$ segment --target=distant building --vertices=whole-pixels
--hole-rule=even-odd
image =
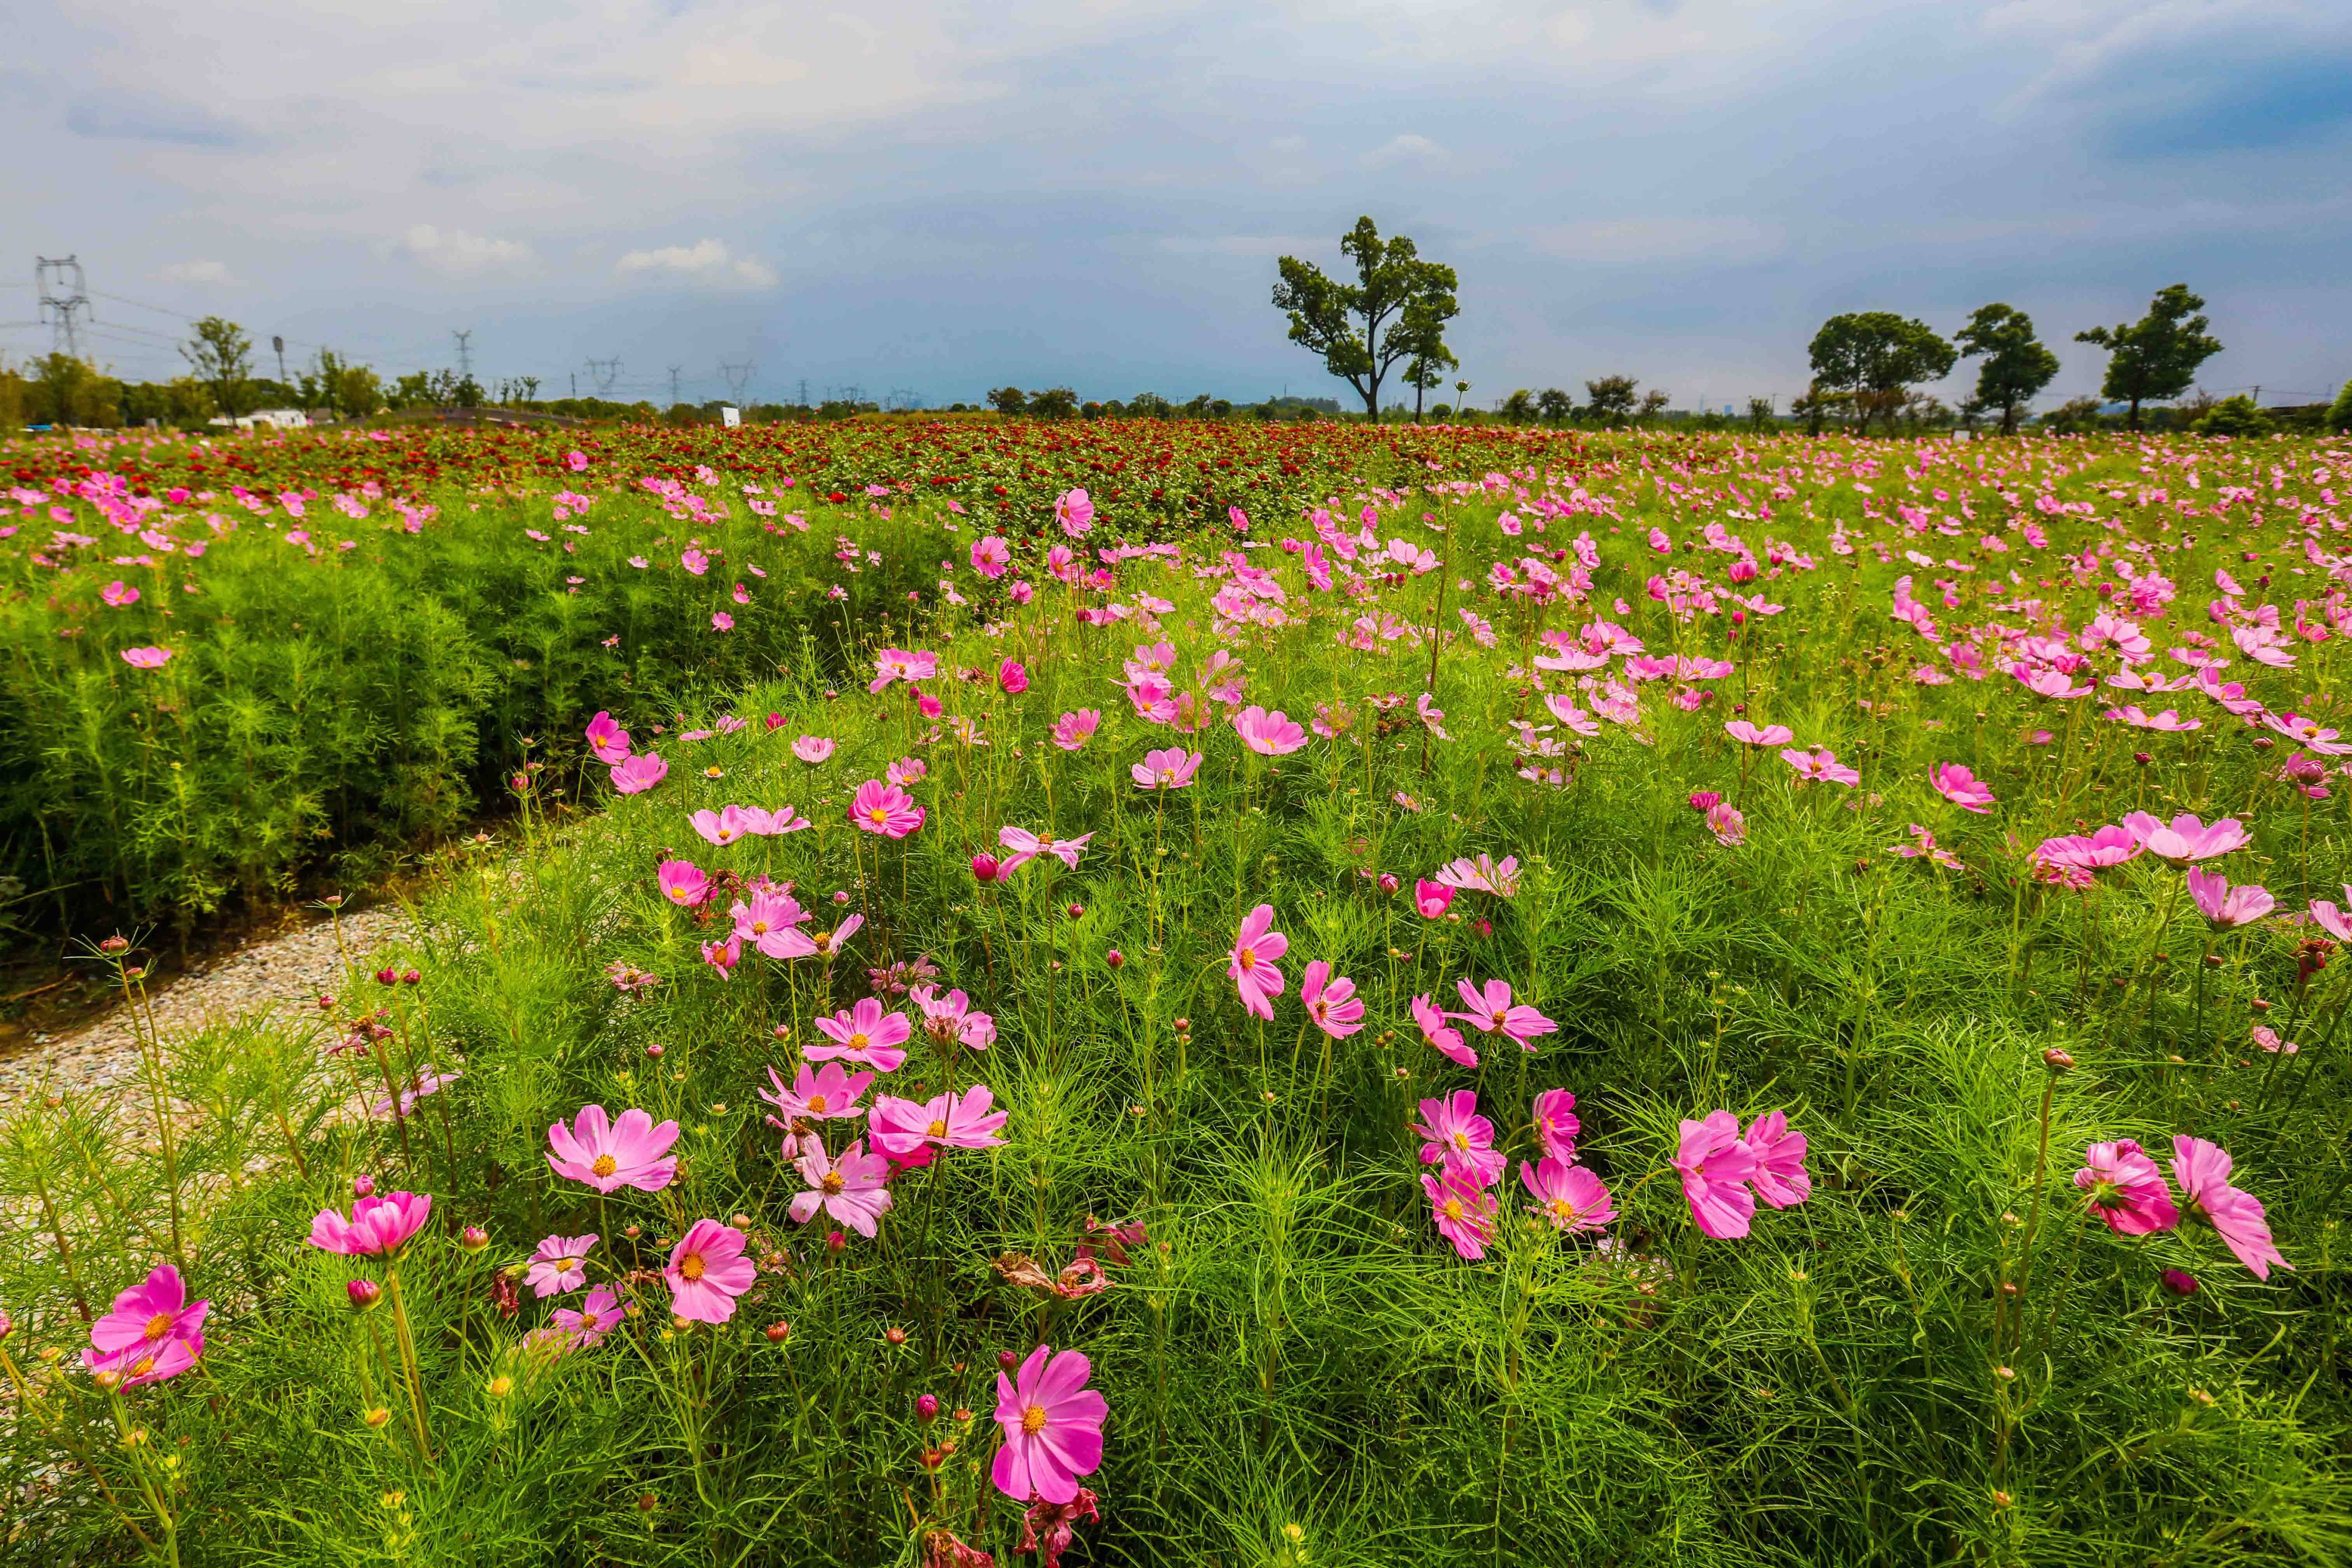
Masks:
[[[225,416],[215,416],[208,422],[211,426],[226,426],[234,425],[236,428],[250,429],[264,426],[281,429],[306,428],[313,422],[310,412],[299,409],[278,408],[257,410],[250,414],[231,418]]]

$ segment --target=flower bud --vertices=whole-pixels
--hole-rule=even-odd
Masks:
[[[919,1420],[927,1425],[936,1419],[940,1407],[940,1402],[934,1394],[926,1393],[919,1396],[916,1402],[916,1412]]]
[[[893,1325],[885,1331],[884,1338],[888,1344],[895,1348],[905,1345],[908,1337],[905,1329]]]
[[[837,1254],[845,1248],[845,1237],[842,1231],[836,1229],[830,1232],[826,1237],[825,1246],[829,1253]]]
[[[971,859],[971,870],[976,880],[982,884],[991,884],[1002,880],[1003,875],[1000,863],[996,858],[983,853],[974,855]]]
[[[118,934],[106,938],[99,944],[100,952],[110,956],[118,955],[127,951],[131,944],[127,939]]]
[[[13,1318],[4,1310],[0,1310],[0,1342],[5,1342],[13,1331]]]
[[[2195,1295],[2200,1289],[2199,1282],[2190,1274],[2177,1268],[2166,1268],[2159,1277],[2162,1287],[2170,1294],[2184,1298]]]
[[[1173,1027],[1181,1032],[1190,1031],[1191,1026],[1189,1018],[1184,1016],[1178,1016],[1172,1020]]]
[[[1124,956],[1118,949],[1110,949],[1106,955],[1106,963],[1114,970],[1122,967],[1125,962]]]
[[[500,1374],[491,1378],[487,1384],[487,1392],[492,1398],[503,1398],[511,1392],[513,1384],[510,1376]]]
[[[2062,1074],[2071,1070],[2075,1065],[2074,1058],[2063,1049],[2053,1047],[2042,1052],[2042,1060],[2046,1068],[2054,1074]]]
[[[406,985],[415,986],[421,983],[421,973],[418,970],[412,968],[404,972],[401,977],[402,983]]]
[[[845,890],[835,890],[831,896],[831,901],[837,906],[846,906],[850,901],[850,894]]]
[[[997,1359],[1001,1368],[1010,1372],[1020,1364],[1020,1358],[1016,1352],[1009,1350],[997,1352]]]
[[[372,1280],[359,1277],[347,1282],[346,1290],[351,1304],[355,1310],[364,1310],[373,1308],[382,1294],[381,1287]]]
[[[374,977],[378,984],[389,987],[397,984],[399,977],[397,971],[387,966],[375,972]]]
[[[1378,886],[1383,893],[1396,893],[1401,886],[1400,879],[1393,873],[1381,873],[1378,879]]]
[[[765,1335],[772,1343],[782,1344],[788,1339],[792,1331],[790,1323],[782,1319],[768,1325],[764,1331]]]
[[[375,1406],[366,1409],[362,1414],[362,1421],[370,1429],[380,1429],[389,1423],[391,1414],[387,1407]]]
[[[648,1059],[660,1059],[664,1054],[665,1048],[661,1043],[656,1042],[648,1044],[645,1048],[644,1053]]]
[[[489,1238],[486,1231],[478,1226],[467,1226],[461,1233],[460,1243],[464,1249],[469,1252],[478,1252],[488,1246]]]
[[[375,1191],[375,1182],[372,1175],[363,1173],[354,1177],[352,1184],[354,1199],[365,1198],[373,1195]]]
[[[1068,918],[1075,920],[1082,918],[1086,911],[1083,904],[1073,902],[1066,907],[1066,912]]]

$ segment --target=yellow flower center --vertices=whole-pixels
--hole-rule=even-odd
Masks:
[[[934,1120],[928,1124],[927,1135],[933,1138],[943,1138],[947,1132],[947,1125],[944,1120]]]
[[[763,920],[757,920],[752,922],[751,931],[755,936],[763,935],[770,928],[770,923]]]
[[[598,1155],[591,1165],[592,1173],[598,1177],[607,1177],[613,1175],[618,1166],[614,1155],[606,1153]]]
[[[1024,1409],[1022,1418],[1022,1429],[1024,1434],[1033,1436],[1042,1431],[1047,1423],[1047,1414],[1042,1406],[1032,1405]]]
[[[868,1036],[862,1032],[854,1032],[848,1043],[849,1048],[858,1050],[866,1049],[870,1043]]]
[[[1447,1219],[1458,1222],[1464,1218],[1464,1208],[1459,1199],[1448,1197],[1444,1205],[1444,1212]]]
[[[828,1105],[826,1098],[823,1095],[812,1095],[806,1102],[808,1110],[814,1114],[820,1116],[827,1114]]]
[[[829,1172],[821,1179],[820,1187],[827,1194],[836,1194],[845,1190],[845,1181],[838,1172]]]
[[[887,822],[888,814],[885,808],[877,806],[867,809],[867,815],[869,819],[878,825]]]
[[[150,1342],[160,1340],[170,1331],[175,1320],[171,1313],[158,1313],[148,1321],[143,1331],[143,1337]]]
[[[1457,1148],[1466,1152],[1470,1149],[1471,1143],[1466,1132],[1458,1131],[1452,1135],[1452,1140]]]
[[[1244,970],[1252,969],[1255,962],[1255,950],[1245,948],[1241,950],[1237,956],[1238,964]]]
[[[552,1260],[560,1272],[569,1272],[580,1267],[583,1259],[576,1258],[561,1258]]]
[[[1574,1220],[1578,1212],[1576,1206],[1567,1199],[1553,1199],[1549,1206],[1553,1215],[1562,1220]]]
[[[152,1370],[155,1363],[155,1357],[151,1354],[142,1358],[131,1367],[131,1376],[143,1376]]]
[[[678,1266],[681,1276],[689,1281],[702,1279],[707,1269],[701,1255],[688,1253]]]

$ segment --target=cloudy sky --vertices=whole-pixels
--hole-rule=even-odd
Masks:
[[[617,393],[718,396],[723,363],[749,363],[754,398],[852,385],[945,403],[1000,384],[1071,385],[1089,396],[1339,393],[1267,302],[1278,254],[1338,264],[1336,237],[1363,213],[1459,268],[1464,311],[1451,335],[1476,401],[1620,371],[1672,391],[1679,406],[1801,391],[1810,333],[1831,312],[1891,308],[1950,331],[1989,300],[2027,310],[2066,362],[2053,395],[2095,390],[2099,356],[2066,340],[2084,326],[2137,317],[2156,288],[2184,280],[2203,294],[2226,352],[2205,368],[2217,391],[2263,384],[2265,402],[2321,399],[2352,374],[2352,8],[2336,0],[868,0],[853,7],[720,0],[87,0],[50,8],[13,10],[0,78],[14,135],[0,189],[17,257],[0,321],[33,319],[32,255],[78,255],[96,296],[95,349],[121,375],[167,374],[184,317],[219,311],[304,357],[323,343],[394,373],[455,363],[454,329],[469,329],[477,372],[592,390],[588,359],[619,359]],[[45,331],[8,325],[0,353],[46,351]]]

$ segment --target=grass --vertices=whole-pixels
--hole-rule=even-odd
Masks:
[[[2305,443],[1726,443],[1587,452],[1575,476],[1345,500],[1444,562],[1328,595],[1272,543],[1239,555],[1284,587],[1280,602],[1240,593],[1214,537],[1118,564],[1108,590],[1061,584],[1024,540],[1018,574],[948,574],[961,598],[848,637],[938,652],[937,713],[780,629],[770,670],[713,671],[681,701],[581,679],[574,709],[608,708],[670,766],[652,791],[618,798],[571,731],[540,734],[513,825],[437,858],[415,946],[363,954],[312,1034],[236,1024],[150,1047],[179,1113],[59,1089],[0,1127],[0,1303],[12,1310],[9,1551],[26,1561],[925,1563],[941,1531],[1010,1560],[1022,1510],[990,1485],[999,1353],[1081,1350],[1109,1412],[1072,1563],[2332,1563],[2352,1551],[2338,1240],[2347,1192],[2343,963],[2301,963],[2317,928],[2274,918],[2217,932],[2146,853],[2074,889],[2033,874],[2035,846],[2144,810],[2242,820],[2252,842],[2208,864],[2297,914],[2345,879],[2340,805],[2281,777],[2295,743],[2191,690],[2147,698],[2205,722],[2172,734],[2100,719],[2111,697],[2038,699],[1998,668],[2010,653],[2047,663],[2104,608],[2147,630],[2154,673],[2203,636],[2270,712],[2331,713],[2341,660],[2330,566],[2341,508],[2320,495],[2352,453]],[[996,1019],[992,1047],[946,1057],[921,1033],[877,1091],[918,1098],[984,1079],[1006,1142],[901,1173],[875,1240],[792,1221],[798,1180],[755,1092],[818,1037],[814,1019],[909,979],[920,961]],[[2135,1137],[2162,1160],[2178,1132],[2226,1147],[2292,1267],[2257,1280],[2200,1220],[2137,1240],[2108,1232],[2071,1180],[2090,1142]],[[1811,1196],[1728,1240],[1699,1233],[1671,1162],[1681,1120],[1785,1110],[1808,1139]],[[88,1316],[164,1260],[214,1304],[196,1368],[112,1400],[74,1364]],[[655,868],[671,858],[790,882],[820,925],[864,915],[840,957],[708,963],[731,921],[665,900]],[[1185,691],[1220,647],[1241,659],[1247,702],[1340,730],[1276,759],[1244,750],[1214,696],[1193,733],[1146,722],[1116,685],[1151,617]],[[1422,1192],[1418,1103],[1470,1089],[1511,1162],[1484,1257],[1457,1256]],[[432,1221],[397,1257],[409,1342],[344,1288],[388,1268],[306,1246],[311,1217],[362,1178],[434,1196]],[[546,1128],[591,1101],[680,1123],[673,1183],[604,1197],[549,1170]],[[540,1237],[589,1233],[629,1312],[602,1343],[553,1357],[528,1347],[555,1305],[510,1282]],[[1575,1093],[1579,1157],[1614,1198],[1606,1231],[1565,1237],[1537,1223],[1517,1181],[1535,1092]],[[677,1322],[659,1268],[700,1216],[740,1225],[760,1275],[723,1325]],[[1475,1071],[1429,1048],[1407,1005],[1494,977],[1559,1025],[1529,1051],[1475,1032]],[[1530,659],[1596,620],[1731,673],[1579,688]],[[1290,940],[1272,1021],[1245,1013],[1226,967],[1242,915],[1264,902]],[[1090,1218],[1144,1226],[1109,1289],[1068,1299],[1018,1284],[1019,1255],[1053,1278],[1076,1259]],[[1495,586],[1488,568],[1564,548],[1584,531],[1600,553],[1586,605]],[[894,841],[850,826],[851,792],[911,756],[923,826]],[[1463,890],[1437,921],[1415,912],[1414,882],[1480,852],[1520,862],[1513,896]],[[2236,626],[2275,604],[2292,667],[2262,664],[2202,607],[2217,568],[2242,581]],[[1861,783],[1817,784],[1723,730],[1737,716],[1833,750]],[[1309,960],[1352,978],[1369,1005],[1360,1033],[1327,1038],[1298,1000]],[[689,811],[791,803],[814,827],[712,847]],[[984,884],[971,868],[1009,826],[1087,844]],[[1191,788],[1139,791],[1129,766],[1168,744],[1206,753]],[[1932,763],[1965,763],[1997,797],[1979,816],[1929,787]],[[457,1070],[405,1118],[369,1110],[392,1081]],[[1939,625],[1933,640],[1885,615],[1900,575]],[[1537,685],[1586,710],[1638,704],[1576,735]],[[1704,790],[1744,814],[1727,845],[1689,798]],[[1053,743],[1059,714],[1104,711],[1079,750]],[[1959,864],[1892,856],[1919,825]],[[954,514],[905,508],[910,555]],[[615,986],[614,964],[661,977],[640,994]],[[2087,668],[2118,672],[2111,626]],[[2256,1021],[2302,1047],[2263,1052]]]

